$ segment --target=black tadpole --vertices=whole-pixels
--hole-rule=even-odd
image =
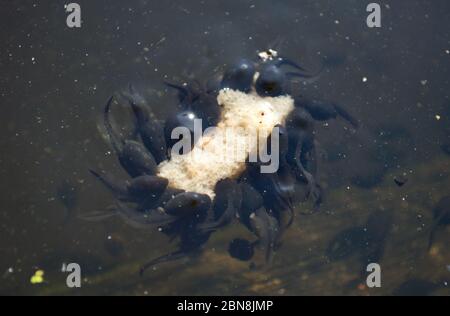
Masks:
[[[122,150],[123,145],[123,141],[119,140],[119,139],[115,133],[110,120],[109,115],[113,100],[114,100],[114,96],[111,96],[108,100],[104,110],[104,121],[105,127],[111,142],[113,148],[116,154],[120,154]]]
[[[253,257],[254,253],[254,245],[246,239],[237,238],[233,240],[232,240],[229,245],[228,251],[231,257],[242,261],[248,261]]]
[[[398,187],[403,187],[408,181],[409,180],[405,177],[396,177],[395,176],[394,181]]]

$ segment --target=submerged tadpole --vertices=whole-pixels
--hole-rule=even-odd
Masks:
[[[64,222],[67,222],[72,216],[74,209],[78,206],[79,198],[79,194],[78,189],[73,183],[66,179],[60,183],[56,189],[56,196],[58,200],[64,207]]]

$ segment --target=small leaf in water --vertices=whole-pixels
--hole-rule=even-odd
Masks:
[[[44,282],[44,271],[42,270],[37,270],[34,274],[30,279],[30,283],[33,284],[39,284]]]

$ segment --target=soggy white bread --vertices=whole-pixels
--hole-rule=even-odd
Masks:
[[[185,155],[173,155],[170,160],[161,162],[158,168],[158,176],[169,179],[169,186],[185,190],[206,194],[213,198],[215,197],[214,189],[217,182],[222,179],[229,178],[237,178],[245,169],[245,161],[249,153],[258,151],[258,140],[256,132],[265,139],[277,124],[284,124],[286,117],[294,109],[294,101],[290,96],[268,97],[261,97],[254,93],[247,94],[242,92],[223,88],[218,94],[217,101],[221,108],[221,117],[217,126],[212,133],[208,133],[199,139],[196,145],[190,153]]]

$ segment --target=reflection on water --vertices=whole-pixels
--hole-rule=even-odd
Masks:
[[[267,1],[231,3],[214,1],[201,3],[141,1],[131,4],[120,1],[78,1],[83,9],[83,26],[79,29],[66,29],[64,8],[57,4],[34,4],[21,0],[2,4],[1,30],[10,30],[2,34],[0,97],[2,109],[0,173],[1,202],[0,259],[0,294],[133,294],[140,295],[173,294],[376,295],[449,295],[450,264],[448,212],[450,117],[448,82],[450,67],[448,22],[450,11],[447,1],[395,3],[383,6],[383,28],[376,30],[365,27],[365,4],[360,1]],[[290,56],[312,69],[318,69],[323,60],[326,67],[319,80],[307,85],[297,84],[294,89],[322,99],[335,100],[355,114],[362,125],[356,134],[339,122],[317,124],[318,150],[323,161],[320,176],[327,195],[319,212],[309,216],[300,215],[287,233],[270,266],[261,267],[229,256],[230,240],[252,240],[248,232],[233,224],[212,236],[202,254],[156,267],[141,278],[138,273],[140,265],[176,247],[156,230],[143,230],[128,226],[116,217],[94,222],[78,219],[84,214],[104,211],[110,206],[111,197],[89,174],[89,169],[116,170],[116,177],[122,177],[116,161],[97,128],[102,109],[111,94],[133,83],[154,103],[158,115],[167,115],[177,106],[172,93],[163,86],[162,81],[182,82],[196,78],[202,81],[223,71],[225,65],[241,57],[247,57],[280,41],[283,55]],[[368,290],[363,279],[365,262],[378,260],[382,268],[382,288]],[[82,266],[83,284],[80,289],[67,289],[61,266],[75,261]],[[43,283],[30,284],[30,278],[38,270],[45,271]],[[247,247],[234,250],[235,257],[245,258]],[[309,211],[311,204],[296,205],[297,212]]]

